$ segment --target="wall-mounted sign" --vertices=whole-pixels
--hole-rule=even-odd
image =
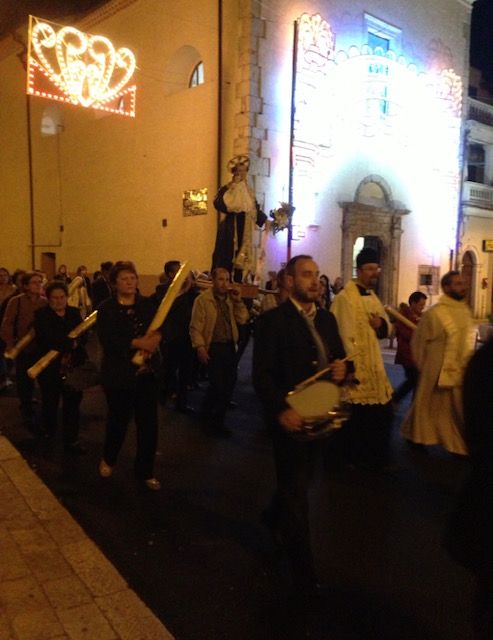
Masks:
[[[430,265],[418,265],[418,290],[428,295],[438,295],[439,291],[439,287],[440,271],[439,267]]]
[[[493,252],[493,240],[491,239],[486,239],[488,240],[483,240],[483,251],[488,252]]]
[[[183,193],[183,216],[189,216],[201,215],[207,213],[208,194],[207,187],[202,189],[185,191]]]
[[[112,42],[104,36],[87,34],[73,27],[65,26],[30,16],[29,23],[28,67],[27,92],[33,95],[128,116],[135,117],[135,100],[136,86],[131,82],[136,66],[135,56],[131,50],[125,47],[115,48]]]

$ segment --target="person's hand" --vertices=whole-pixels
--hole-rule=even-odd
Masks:
[[[230,295],[234,303],[235,302],[241,302],[241,290],[239,286],[235,285],[233,285],[230,291]]]
[[[371,313],[370,315],[369,322],[371,327],[376,330],[382,325],[383,321],[383,319],[376,313]]]
[[[289,408],[280,413],[278,417],[278,422],[286,431],[290,432],[294,432],[302,430],[304,424],[303,419],[293,408]]]
[[[143,336],[136,338],[132,341],[132,346],[138,349],[143,351],[146,356],[148,357],[154,353],[159,346],[162,338],[161,333],[157,331],[150,331]]]
[[[334,383],[339,383],[343,381],[346,375],[347,365],[345,361],[338,359],[331,363],[331,378]]]
[[[210,357],[206,348],[206,347],[202,346],[197,348],[197,357],[200,363],[206,366],[210,359]]]

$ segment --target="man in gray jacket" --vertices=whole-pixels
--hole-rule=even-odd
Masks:
[[[199,361],[208,367],[209,385],[204,402],[204,427],[209,434],[222,437],[229,436],[232,432],[224,426],[226,411],[232,396],[237,376],[237,363],[236,352],[238,340],[238,324],[245,324],[248,320],[248,311],[241,298],[240,288],[236,286],[230,287],[230,274],[226,269],[218,268],[212,271],[212,288],[205,291],[194,302],[190,326],[190,336]]]

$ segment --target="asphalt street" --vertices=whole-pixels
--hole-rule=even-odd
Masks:
[[[105,402],[99,387],[86,391],[82,406],[82,437],[89,451],[82,457],[66,457],[60,440],[50,447],[33,444],[20,422],[15,395],[11,391],[0,395],[0,428],[41,478],[133,588],[178,640],[253,640],[315,638],[322,640],[471,640],[470,614],[473,589],[472,577],[450,559],[440,544],[444,528],[468,464],[433,447],[426,452],[410,450],[399,436],[398,426],[407,408],[404,402],[396,415],[393,437],[393,453],[396,470],[388,476],[348,469],[329,457],[320,467],[312,491],[312,534],[319,574],[330,587],[325,597],[307,608],[292,593],[283,560],[277,558],[269,534],[259,519],[268,502],[275,482],[269,438],[264,429],[259,405],[250,383],[251,352],[248,348],[240,364],[239,380],[227,424],[234,432],[230,439],[216,439],[204,434],[196,416],[179,414],[168,408],[160,408],[160,440],[155,473],[164,486],[159,494],[138,492],[132,477],[134,434],[130,431],[115,474],[108,480],[100,479],[97,472],[104,430]],[[391,381],[396,385],[401,379],[400,367],[391,364],[392,352],[384,352]],[[190,402],[198,410],[205,390],[192,391]]]

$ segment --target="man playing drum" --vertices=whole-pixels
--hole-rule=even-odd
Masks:
[[[264,519],[290,560],[295,589],[300,594],[313,594],[317,584],[310,542],[308,503],[307,494],[317,458],[324,448],[320,440],[298,437],[304,432],[304,418],[286,402],[286,395],[303,381],[330,365],[332,383],[339,384],[345,379],[347,368],[343,360],[345,354],[335,318],[331,313],[317,308],[315,302],[319,294],[319,271],[317,265],[310,256],[301,255],[291,258],[286,267],[286,277],[291,296],[276,308],[261,315],[256,324],[253,360],[253,380],[255,389],[263,405],[265,415],[272,437],[277,479],[277,490]]]

